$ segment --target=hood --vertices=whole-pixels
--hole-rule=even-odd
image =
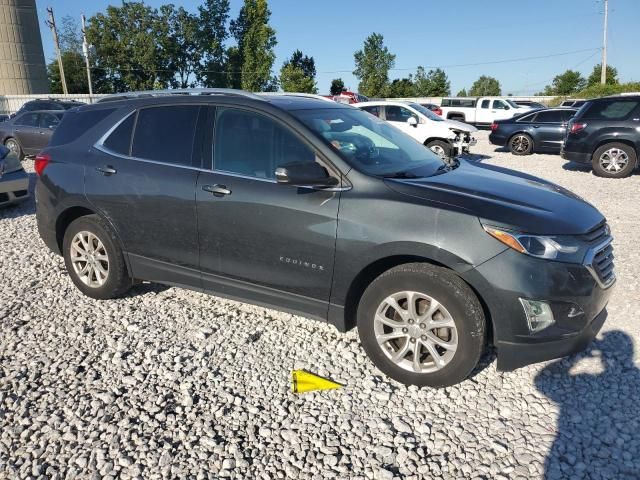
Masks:
[[[462,131],[472,133],[477,131],[478,129],[475,127],[466,123],[461,122],[452,120],[445,120],[439,123],[446,125],[448,128]]]
[[[504,227],[528,233],[554,235],[586,233],[605,219],[596,208],[568,190],[540,178],[503,168],[473,163],[461,160],[458,167],[448,172],[430,177],[415,179],[386,179],[387,185],[397,192],[425,199],[433,203],[434,207],[459,211],[479,217],[484,222],[491,225]]]

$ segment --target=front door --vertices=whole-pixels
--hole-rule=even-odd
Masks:
[[[385,119],[398,129],[417,139],[417,125],[419,122],[418,116],[407,108],[395,105],[387,105],[385,108]],[[409,118],[413,118],[417,121],[416,126],[413,126],[408,123]]]
[[[200,156],[194,145],[198,143],[197,124],[201,109],[198,105],[149,106],[133,112],[120,123],[107,138],[88,153],[85,164],[85,189],[88,199],[114,226],[129,258],[134,278],[200,287],[200,276],[198,270],[197,226],[195,192]],[[203,116],[207,108],[202,108]]]
[[[212,171],[199,173],[196,191],[200,252],[200,264],[204,288],[232,297],[326,318],[334,260],[338,207],[341,193],[277,184],[274,173],[277,166],[292,162],[319,161],[313,149],[287,126],[261,113],[239,109],[218,107],[216,113],[213,140],[214,163]]]

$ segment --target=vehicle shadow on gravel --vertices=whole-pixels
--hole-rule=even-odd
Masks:
[[[472,162],[480,162],[484,160],[490,159],[493,157],[486,155],[482,154],[470,153],[466,153],[461,155],[457,158],[459,158]]]
[[[637,479],[640,471],[640,370],[634,364],[633,342],[630,336],[620,331],[611,331],[604,334],[602,340],[595,340],[586,352],[553,363],[544,368],[534,381],[538,390],[560,406],[560,411],[556,429],[556,438],[545,462],[545,479],[563,479],[568,478]],[[588,372],[580,365],[581,361],[588,364]],[[599,369],[602,373],[591,373]]]

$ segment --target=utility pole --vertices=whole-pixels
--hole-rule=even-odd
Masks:
[[[601,84],[606,84],[607,64],[607,44],[608,10],[608,0],[604,0],[604,22],[603,45],[601,71]]]
[[[64,71],[62,59],[60,49],[58,37],[53,10],[51,7],[47,7],[48,17],[47,25],[49,26],[52,32],[59,68],[62,85],[64,94],[67,95],[68,93]]]
[[[92,83],[90,69],[89,50],[89,46],[86,37],[86,19],[84,14],[82,14],[81,17],[82,30],[83,40],[83,53],[85,58],[87,75],[89,94],[92,102],[92,97],[93,93],[92,88]]]

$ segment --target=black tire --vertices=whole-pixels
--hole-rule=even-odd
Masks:
[[[24,158],[24,153],[19,142],[16,138],[11,137],[6,139],[4,143],[6,147],[10,149],[11,150],[15,150],[18,157],[21,162]],[[9,146],[13,143],[15,145],[15,149]]]
[[[411,263],[398,266],[385,272],[373,281],[365,291],[359,303],[357,314],[357,322],[360,339],[364,349],[375,365],[384,373],[395,380],[404,384],[434,387],[438,388],[453,385],[462,381],[469,375],[477,364],[485,348],[486,323],[482,306],[471,288],[459,277],[449,270],[423,263]],[[376,340],[375,327],[375,317],[379,307],[389,296],[401,291],[411,291],[429,295],[443,306],[451,316],[457,332],[457,348],[451,359],[441,369],[427,373],[419,373],[403,368],[390,359]],[[425,354],[424,360],[431,358]]]
[[[75,286],[84,294],[95,299],[106,299],[117,298],[126,292],[132,285],[132,280],[129,276],[122,252],[115,234],[109,224],[96,214],[78,218],[71,223],[66,230],[63,241],[63,254],[67,270]],[[74,267],[71,257],[71,245],[74,238],[79,232],[88,232],[94,235],[104,247],[108,260],[106,278],[101,286],[91,286],[86,283],[82,279]]]
[[[636,166],[637,160],[637,155],[634,148],[626,144],[622,143],[613,142],[600,146],[594,153],[592,157],[592,166],[594,174],[597,176],[609,178],[623,178],[631,175]],[[607,168],[607,156],[611,161],[611,151],[619,151],[623,159],[626,155],[626,162],[624,166],[618,170],[611,170]]]
[[[511,153],[515,155],[528,155],[532,153],[534,148],[534,142],[531,136],[525,133],[517,133],[510,138],[508,143],[508,147]]]
[[[448,142],[440,140],[432,140],[425,144],[425,146],[442,158],[445,159],[450,158],[452,155],[453,148]]]

